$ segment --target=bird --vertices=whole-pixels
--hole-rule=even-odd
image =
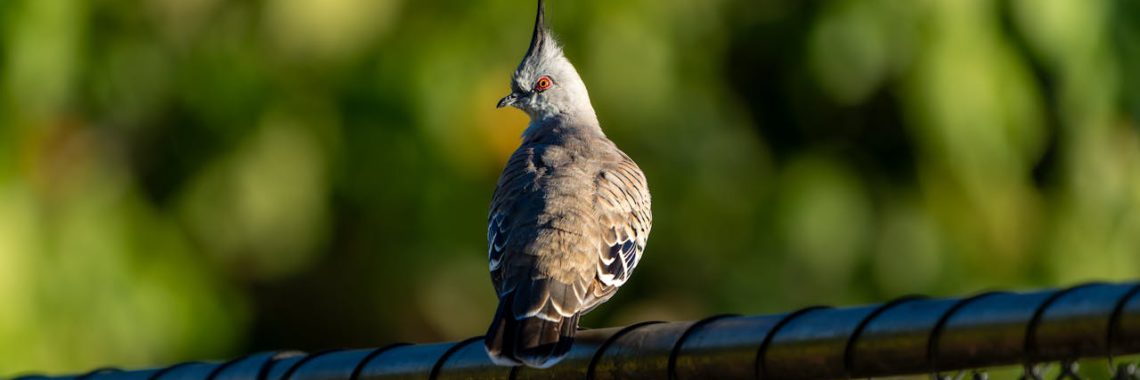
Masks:
[[[603,133],[585,84],[545,24],[545,1],[539,0],[537,14],[529,48],[511,78],[511,92],[497,103],[497,108],[514,107],[526,112],[530,120],[521,137],[521,145],[511,154],[498,180],[488,212],[487,240],[490,276],[499,300],[496,312],[484,338],[485,351],[496,365],[548,368],[566,356],[573,343],[580,317],[610,299],[629,278],[641,259],[652,224],[651,201],[646,177],[638,165]]]

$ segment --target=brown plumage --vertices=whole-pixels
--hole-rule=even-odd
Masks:
[[[546,367],[554,364],[571,348],[579,317],[609,299],[627,280],[640,259],[652,222],[647,181],[635,162],[608,140],[600,128],[582,80],[543,25],[543,5],[541,0],[531,48],[512,79],[513,92],[500,102],[500,106],[512,105],[527,112],[532,117],[520,147],[511,156],[502,173],[492,199],[488,223],[490,273],[500,302],[485,341],[488,354],[498,363]]]

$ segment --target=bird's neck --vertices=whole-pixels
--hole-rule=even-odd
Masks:
[[[569,137],[605,137],[594,111],[590,109],[577,112],[547,114],[549,115],[532,115],[530,123],[522,135],[523,143],[539,142],[549,140],[562,140]]]

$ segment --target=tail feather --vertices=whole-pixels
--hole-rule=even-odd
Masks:
[[[511,301],[509,296],[501,300],[497,312],[484,340],[486,350],[493,362],[502,365],[524,365],[537,368],[547,368],[559,362],[570,351],[577,328],[579,315],[566,318],[560,318],[556,321],[549,321],[538,316],[516,319],[511,311]]]

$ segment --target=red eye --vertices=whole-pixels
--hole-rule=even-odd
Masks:
[[[544,91],[552,87],[553,83],[552,79],[548,76],[541,76],[536,82],[534,86],[534,90],[540,92]]]

